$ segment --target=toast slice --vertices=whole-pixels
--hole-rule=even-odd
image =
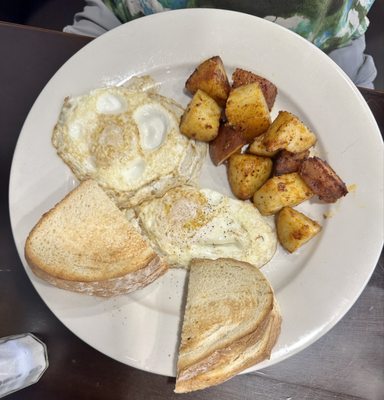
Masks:
[[[269,357],[279,335],[281,322],[280,312],[271,286],[259,269],[247,263],[227,258],[215,259],[217,260],[196,259],[191,262],[187,299],[180,342],[175,393],[183,393],[206,388],[224,382],[245,369]]]
[[[94,180],[85,180],[53,208],[42,216],[27,238],[25,246],[25,258],[34,273],[51,284],[64,289],[92,295],[107,297],[131,292],[147,285],[165,272],[168,266],[150,246],[145,238],[140,234]]]

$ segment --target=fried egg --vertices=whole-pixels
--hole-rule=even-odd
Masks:
[[[200,189],[190,186],[182,186],[170,190],[163,197],[146,202],[139,206],[136,210],[140,226],[146,234],[154,247],[163,255],[171,266],[178,267],[187,267],[192,258],[204,258],[215,259],[221,257],[228,257],[251,263],[257,267],[261,267],[271,259],[276,251],[277,241],[273,223],[270,219],[263,217],[255,207],[250,203],[228,197],[211,189]]]
[[[98,88],[83,96],[66,98],[52,136],[52,142],[58,153],[80,181],[90,178],[96,180],[121,208],[135,206],[146,200],[163,195],[171,188],[191,182],[197,179],[206,153],[207,145],[187,138],[179,132],[179,121],[184,109],[174,101],[157,93],[150,77],[137,78],[129,86],[121,86]]]

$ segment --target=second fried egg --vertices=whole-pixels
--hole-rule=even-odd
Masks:
[[[205,258],[212,259],[227,257],[250,263],[260,268],[272,258],[276,250],[277,240],[275,230],[271,220],[262,216],[251,203],[230,198],[210,189],[201,189],[190,186],[182,186],[170,190],[161,198],[152,200],[144,203],[137,208],[139,224],[153,245],[166,259],[170,266],[187,268],[192,258]]]

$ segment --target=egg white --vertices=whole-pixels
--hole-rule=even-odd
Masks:
[[[115,199],[118,206],[123,207],[134,206],[153,197],[161,196],[173,187],[194,181],[198,175],[206,153],[207,144],[188,139],[179,132],[179,121],[183,111],[182,107],[172,100],[160,95],[154,90],[148,90],[148,77],[143,77],[130,86],[119,86],[98,88],[83,96],[66,98],[52,136],[52,142],[59,155],[68,165],[79,180],[93,178]]]
[[[153,245],[166,259],[171,266],[178,267],[187,267],[192,258],[202,258],[215,259],[221,257],[228,257],[251,263],[257,267],[261,267],[271,259],[276,251],[277,239],[273,223],[270,219],[263,217],[251,203],[230,198],[210,189],[200,189],[190,186],[183,186],[169,190],[162,198],[149,201],[144,203],[137,208],[139,223]]]

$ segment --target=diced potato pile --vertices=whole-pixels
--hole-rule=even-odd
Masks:
[[[317,140],[316,135],[296,115],[284,110],[279,111],[278,116],[272,121],[270,113],[273,107],[277,93],[277,87],[265,78],[240,68],[235,69],[230,85],[222,60],[218,55],[201,63],[186,81],[186,88],[193,97],[181,119],[180,132],[192,139],[208,142],[211,160],[215,165],[226,164],[230,187],[235,196],[242,200],[252,200],[262,215],[276,215],[276,225],[278,238],[282,246],[289,252],[293,252],[321,231],[321,226],[300,212],[292,208],[316,195],[325,202],[334,202],[348,193],[346,185],[326,162],[317,157],[311,157],[310,152]]]

